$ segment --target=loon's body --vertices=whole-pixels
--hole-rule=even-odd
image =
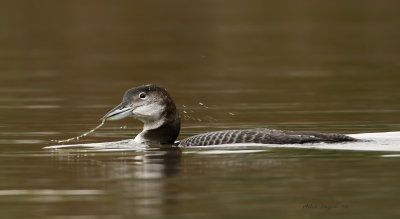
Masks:
[[[321,142],[332,143],[348,141],[354,141],[355,139],[345,135],[341,134],[328,133],[287,131],[276,130],[272,129],[259,128],[257,129],[235,130],[229,130],[210,132],[193,136],[180,141],[179,145],[183,146],[214,145],[226,144],[245,143],[272,144],[293,144],[314,143]]]
[[[171,97],[165,89],[154,85],[146,85],[130,89],[125,93],[121,104],[114,108],[103,117],[104,120],[115,120],[127,117],[133,117],[143,122],[144,126],[143,131],[136,136],[134,141],[141,144],[174,144],[179,134],[181,122],[180,116],[175,104]],[[312,132],[290,131],[285,131],[270,129],[258,128],[260,129],[234,130],[229,130],[210,132],[193,136],[182,140],[178,144],[181,146],[197,146],[246,143],[273,144],[291,144],[314,143],[321,142],[332,143],[358,140],[342,134]]]

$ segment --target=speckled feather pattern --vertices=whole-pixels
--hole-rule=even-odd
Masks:
[[[193,136],[182,140],[179,144],[181,146],[195,146],[218,145],[224,144],[245,143],[275,144],[297,144],[310,143],[325,142],[330,143],[351,141],[355,141],[357,140],[346,135],[329,133],[307,132],[285,131],[270,129],[260,129],[234,130],[229,130],[210,132]]]

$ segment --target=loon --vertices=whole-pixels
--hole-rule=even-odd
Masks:
[[[303,131],[284,131],[271,129],[261,128],[241,130],[229,130],[209,132],[197,135],[184,139],[179,142],[175,142],[179,134],[181,125],[181,119],[177,108],[173,100],[166,89],[151,84],[129,89],[125,92],[122,102],[105,115],[101,120],[118,120],[128,117],[132,117],[145,123],[143,129],[134,139],[134,143],[145,144],[174,145],[185,146],[199,146],[229,144],[242,143],[275,144],[292,144],[315,143],[321,142],[330,143],[357,141],[357,139],[342,134],[313,132]]]

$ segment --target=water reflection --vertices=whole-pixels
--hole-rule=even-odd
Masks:
[[[123,215],[163,215],[163,210],[162,206],[167,203],[168,191],[168,187],[166,183],[169,178],[179,174],[182,154],[182,149],[177,147],[164,147],[160,148],[151,148],[145,151],[135,152],[95,152],[74,150],[64,151],[65,150],[54,151],[52,159],[70,167],[75,166],[76,172],[73,177],[80,179],[83,186],[89,184],[91,188],[97,182],[104,185],[100,189],[107,192],[106,194],[116,207],[121,210]],[[97,181],[93,182],[93,177]]]

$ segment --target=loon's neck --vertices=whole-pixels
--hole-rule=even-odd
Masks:
[[[142,132],[137,135],[134,140],[136,143],[153,144],[162,144],[160,145],[169,144],[173,144],[179,135],[181,122],[180,116],[178,111],[176,108],[175,104],[170,105],[172,106],[167,106],[163,114],[159,120],[150,122],[143,121],[144,125]]]

